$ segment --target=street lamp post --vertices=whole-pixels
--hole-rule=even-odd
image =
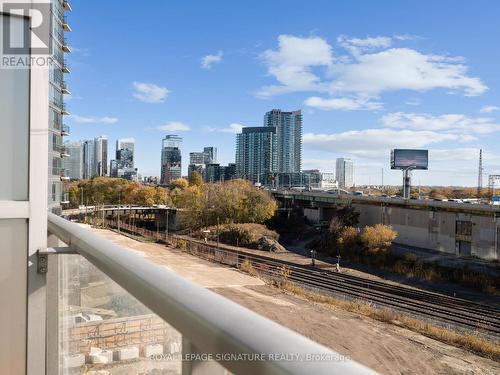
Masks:
[[[219,248],[219,216],[217,216],[217,248]]]
[[[121,196],[121,191],[119,194],[119,199],[117,215],[117,228],[119,234],[120,232],[120,212]]]
[[[165,242],[169,241],[168,240],[169,230],[169,207],[167,207],[166,210],[166,220],[165,237]]]

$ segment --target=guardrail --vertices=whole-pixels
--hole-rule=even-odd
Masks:
[[[496,206],[485,204],[474,204],[460,203],[448,201],[420,200],[372,196],[359,196],[344,194],[339,194],[323,192],[314,192],[286,190],[278,190],[270,192],[276,197],[286,198],[299,200],[314,201],[328,203],[357,203],[395,205],[416,208],[451,209],[468,212],[500,213],[500,206]]]
[[[181,333],[198,352],[209,353],[217,359],[217,355],[228,355],[254,359],[256,355],[263,355],[267,358],[293,358],[293,360],[232,360],[220,362],[222,366],[237,374],[329,374],[333,373],[352,374],[373,374],[374,372],[355,362],[342,360],[343,356],[247,309],[217,294],[186,280],[174,273],[83,228],[49,212],[48,217],[48,231],[89,261],[137,299]]]

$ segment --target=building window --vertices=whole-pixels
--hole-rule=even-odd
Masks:
[[[52,193],[51,191],[52,197],[52,201],[55,202],[56,200],[56,184],[54,183],[52,183]]]

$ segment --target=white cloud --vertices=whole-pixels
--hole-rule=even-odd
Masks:
[[[410,99],[409,99],[404,102],[406,105],[415,106],[419,106],[421,103],[420,99],[416,98],[412,98]]]
[[[161,131],[170,132],[181,132],[188,131],[190,130],[190,126],[181,122],[175,121],[171,121],[163,125],[158,126],[157,129]]]
[[[228,127],[222,128],[206,128],[206,131],[213,132],[230,133],[234,134],[241,133],[242,129],[246,126],[245,125],[237,123],[231,123]]]
[[[102,117],[88,116],[84,116],[74,115],[74,114],[69,117],[76,123],[89,124],[113,124],[117,122],[118,122],[118,118],[106,116]]]
[[[474,96],[482,94],[487,88],[478,77],[471,77],[467,75],[468,67],[457,62],[457,58],[438,55],[428,55],[409,48],[392,48],[380,52],[363,54],[355,57],[355,61],[349,63],[341,62],[333,65],[330,69],[331,88],[332,92],[350,92],[372,96],[377,96],[384,92],[403,90],[426,91],[439,88],[462,92],[467,96]]]
[[[496,106],[484,106],[480,109],[480,113],[490,113],[495,111],[499,111],[500,109],[500,107]]]
[[[276,95],[294,92],[312,92],[329,94],[329,98],[320,99],[315,98],[312,102],[323,108],[342,109],[346,107],[353,109],[368,109],[362,105],[353,105],[354,102],[376,103],[382,93],[403,90],[411,90],[421,92],[437,89],[445,89],[450,93],[460,92],[467,96],[475,96],[483,93],[488,89],[479,78],[470,76],[463,58],[432,54],[426,54],[410,48],[391,48],[393,41],[404,42],[415,38],[410,36],[354,38],[339,37],[339,43],[350,52],[346,55],[334,56],[332,47],[325,39],[318,37],[298,37],[290,35],[279,35],[277,50],[267,50],[260,55],[267,68],[268,74],[276,79],[279,84],[262,87],[255,95],[265,98]],[[350,98],[351,102],[345,105],[345,98]],[[377,110],[380,105],[373,105]]]
[[[161,87],[153,83],[133,82],[133,87],[135,91],[133,94],[134,98],[144,102],[151,103],[163,103],[167,97],[171,92],[171,91],[164,87]]]
[[[450,131],[464,133],[485,134],[500,131],[500,124],[496,123],[491,118],[473,118],[460,114],[447,114],[436,116],[424,113],[420,114],[412,113],[395,112],[386,115],[381,118],[381,122],[386,126],[394,128],[422,130],[445,131]]]
[[[222,61],[223,56],[223,52],[219,51],[216,55],[211,55],[211,54],[204,56],[201,60],[201,67],[205,69],[211,69],[214,64],[219,63]]]
[[[344,35],[340,35],[337,39],[338,44],[355,55],[360,53],[360,52],[373,50],[376,49],[387,48],[392,45],[392,38],[380,36],[376,37],[368,37],[363,39],[357,38],[350,38]]]
[[[455,149],[433,149],[429,150],[429,156],[431,160],[438,161],[459,161],[470,160],[468,161],[478,160],[479,156],[479,148],[457,148]]]
[[[230,127],[224,128],[218,130],[222,132],[232,133],[236,134],[237,133],[241,133],[242,130],[245,126],[241,124],[237,123],[232,123],[228,126]]]
[[[268,97],[273,95],[296,91],[317,91],[325,90],[326,87],[321,88],[320,78],[312,72],[312,67],[329,66],[332,62],[333,58],[331,46],[324,39],[317,37],[310,37],[304,38],[287,35],[280,35],[278,38],[278,50],[267,50],[259,56],[267,66],[269,75],[274,76],[281,85],[274,85],[261,88],[257,95],[261,97]]]
[[[328,159],[322,159],[306,158],[302,161],[303,167],[302,165],[302,170],[314,169],[318,169],[323,172],[334,172],[336,163],[335,159],[326,160]]]
[[[393,39],[401,41],[412,41],[420,39],[422,39],[422,37],[416,35],[402,34],[397,34],[393,36]]]
[[[90,49],[88,48],[82,48],[76,47],[72,45],[71,48],[71,52],[74,54],[80,54],[85,57],[89,57],[90,55]]]
[[[418,148],[425,147],[432,144],[448,141],[469,141],[474,139],[470,136],[445,133],[440,133],[432,131],[399,130],[394,129],[382,128],[380,129],[372,129],[356,130],[333,134],[315,134],[311,133],[305,134],[303,139],[305,147],[315,150],[319,150],[336,153],[341,152],[347,152],[362,157],[384,157],[389,155],[389,150],[393,148]]]
[[[304,104],[308,106],[324,110],[343,110],[347,111],[358,110],[377,110],[383,107],[382,103],[363,98],[350,98],[346,97],[340,98],[328,98],[314,97],[310,97],[305,100]]]

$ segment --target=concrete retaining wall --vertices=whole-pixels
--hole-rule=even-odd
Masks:
[[[353,205],[360,214],[360,227],[381,223],[392,226],[398,233],[397,242],[406,245],[430,249],[453,254],[461,255],[459,241],[470,243],[471,255],[490,260],[500,259],[499,252],[500,219],[489,216],[482,216],[474,214],[468,214],[453,212],[428,210],[354,203]],[[472,235],[468,238],[461,237],[456,234],[456,221],[470,221],[472,225]]]
[[[457,255],[470,255],[489,260],[500,260],[500,218],[492,214],[484,215],[476,213],[453,212],[422,207],[417,208],[353,202],[352,204],[360,214],[359,221],[359,227],[370,226],[381,223],[392,226],[398,233],[397,243],[405,245],[434,250]],[[311,208],[305,207],[304,214],[313,224],[321,221],[330,219],[328,206],[319,206]],[[472,232],[470,236],[462,236],[456,233],[457,221],[470,222],[472,226]]]

